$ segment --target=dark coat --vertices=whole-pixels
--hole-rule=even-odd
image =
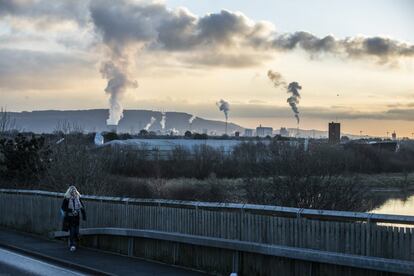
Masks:
[[[80,218],[79,212],[76,216],[70,216],[67,214],[71,214],[73,210],[68,207],[69,205],[69,199],[65,198],[62,203],[61,209],[63,210],[64,214],[63,224],[62,227],[62,231],[69,231],[70,226],[79,226]],[[86,219],[86,215],[85,206],[81,200],[80,198],[81,206],[82,204],[81,210],[82,218],[85,222]]]

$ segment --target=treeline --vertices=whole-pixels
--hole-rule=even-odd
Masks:
[[[55,169],[60,166],[67,168],[80,166],[72,174],[79,175],[82,170],[90,171],[98,169],[105,173],[130,177],[151,178],[191,178],[204,179],[212,175],[218,178],[241,178],[287,176],[303,177],[314,176],[331,176],[358,173],[372,174],[379,173],[409,172],[414,171],[414,143],[406,142],[401,145],[398,151],[382,150],[368,145],[349,148],[334,146],[324,143],[312,143],[306,151],[302,142],[296,141],[260,140],[240,143],[230,152],[210,147],[206,145],[195,146],[191,149],[177,147],[169,151],[160,151],[145,147],[108,147],[96,148],[92,143],[93,135],[73,134],[65,135],[64,139],[54,136],[40,136],[19,134],[13,137],[0,138],[0,167],[1,177],[10,179],[21,178],[21,180],[37,181],[42,180]]]
[[[285,176],[291,175],[300,177],[313,176],[330,176],[357,173],[364,173],[368,174],[377,173],[406,172],[414,171],[414,144],[405,143],[397,152],[386,150],[378,150],[370,145],[346,149],[341,146],[333,146],[324,143],[312,145],[309,150],[304,150],[303,144],[295,142],[271,140],[269,141],[245,142],[235,147],[231,153],[205,146],[196,146],[190,150],[178,147],[167,153],[147,149],[127,148],[105,148],[103,155],[107,157],[106,166],[112,174],[140,177],[174,178],[183,177],[203,179],[212,174],[219,178],[237,178]]]
[[[299,207],[364,211],[373,207],[372,199],[366,187],[362,186],[358,178],[352,176],[358,173],[410,172],[414,171],[414,146],[409,142],[402,144],[397,152],[384,150],[368,146],[347,148],[320,143],[311,143],[307,151],[300,141],[259,140],[241,143],[230,153],[204,145],[195,147],[190,150],[178,147],[169,152],[160,152],[146,148],[106,147],[97,148],[93,144],[93,134],[72,133],[61,136],[51,135],[36,136],[19,134],[12,137],[0,137],[0,186],[5,187],[39,189],[63,191],[70,185],[77,185],[83,193],[92,194],[213,201],[232,202],[245,202]]]

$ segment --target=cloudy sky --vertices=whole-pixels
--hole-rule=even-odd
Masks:
[[[287,100],[292,94],[287,92],[286,86],[291,82],[298,82],[301,87],[299,103],[295,103],[299,113],[301,129],[326,129],[328,120],[341,120],[345,132],[385,136],[387,132],[396,131],[399,136],[412,136],[414,129],[414,2],[409,0],[323,1],[215,0],[203,1],[173,0],[169,1],[97,0],[0,0],[0,105],[12,111],[53,109],[77,109],[110,108],[109,121],[115,123],[120,119],[122,108],[182,111],[213,119],[225,119],[215,103],[223,98],[230,103],[229,120],[247,127],[259,125],[297,127],[297,122]],[[278,86],[270,81],[267,74],[269,70],[278,73]]]

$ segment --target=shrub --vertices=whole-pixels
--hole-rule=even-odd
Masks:
[[[0,140],[0,165],[2,173],[2,177],[6,179],[12,179],[22,181],[26,183],[29,182],[34,182],[36,183],[42,178],[48,167],[49,163],[50,149],[45,145],[45,141],[44,137],[37,137],[35,136],[27,137],[19,133],[14,139],[6,139],[4,138]]]

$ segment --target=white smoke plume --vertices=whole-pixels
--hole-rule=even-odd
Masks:
[[[102,41],[105,47],[106,61],[102,62],[101,71],[102,77],[108,80],[108,82],[105,91],[109,95],[110,109],[107,124],[117,125],[123,114],[122,99],[125,93],[128,88],[137,88],[138,86],[137,82],[131,78],[128,71],[129,63],[130,49],[132,45],[129,41],[120,38],[117,34],[116,27],[120,28],[117,24],[116,18],[113,18],[109,11],[108,6],[109,2],[97,0],[99,1],[91,1],[90,6],[90,15],[96,31],[102,36]],[[119,6],[118,11],[127,7]],[[126,4],[126,2],[121,3]]]
[[[151,126],[155,123],[156,119],[157,118],[151,117],[150,122],[146,125],[144,129],[148,131]]]
[[[170,134],[170,135],[175,136],[176,136],[180,134],[179,130],[178,130],[174,128],[173,128],[169,130]]]
[[[109,100],[110,106],[109,113],[109,117],[107,120],[107,125],[118,125],[120,120],[123,116],[123,109],[121,101],[124,94],[127,88],[136,88],[138,85],[136,81],[133,81],[128,78],[127,69],[127,63],[121,59],[117,58],[112,61],[108,61],[103,63],[100,71],[103,77],[108,80],[107,86],[104,91],[109,95]]]
[[[287,84],[283,77],[280,73],[270,70],[269,70],[267,74],[269,79],[270,79],[274,86],[277,88],[281,86],[288,91],[286,92],[293,94],[289,97],[288,97],[287,101],[291,108],[294,113],[295,118],[297,119],[297,120],[298,125],[300,121],[299,112],[297,105],[298,103],[299,105],[299,100],[301,97],[299,92],[302,88],[299,84],[298,82],[292,82],[287,85]]]
[[[161,112],[161,117],[160,124],[163,131],[165,129],[166,121],[166,114],[165,112]]]
[[[228,114],[230,110],[230,104],[226,101],[222,99],[220,101],[215,104],[218,106],[218,107],[220,111],[224,112],[226,120],[227,122],[228,118]]]
[[[196,118],[195,114],[194,116],[193,114],[191,118],[190,116],[189,122],[191,125],[192,123]]]

